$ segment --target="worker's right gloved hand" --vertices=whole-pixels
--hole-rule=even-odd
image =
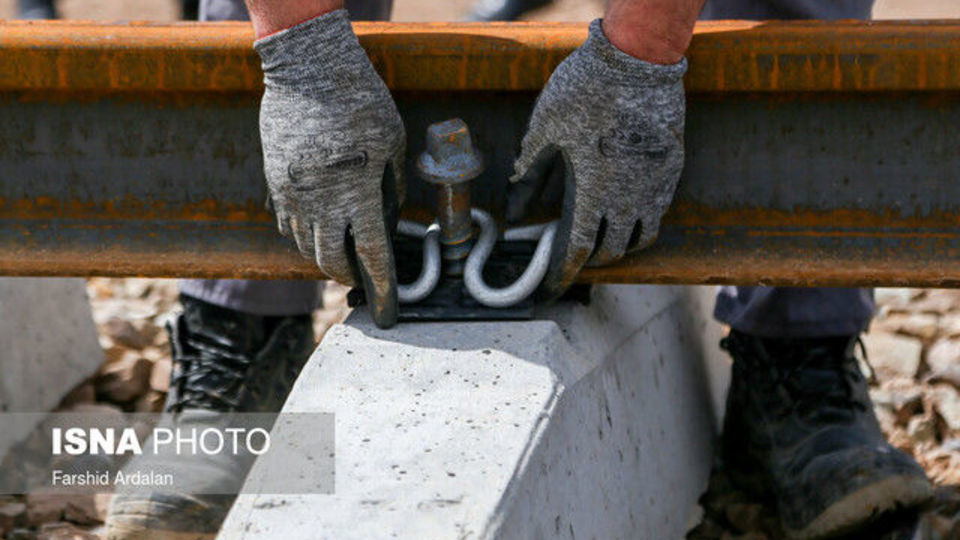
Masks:
[[[672,200],[684,162],[683,144],[685,99],[682,77],[686,70],[686,59],[672,65],[653,64],[634,58],[616,48],[605,36],[599,19],[591,23],[589,39],[557,68],[537,101],[515,170],[507,215],[512,222],[523,216],[554,176],[565,182],[564,203],[550,267],[541,287],[542,297],[557,298],[568,288],[585,264],[603,265],[620,259],[625,253],[649,246],[658,235],[660,221]]]
[[[397,280],[388,227],[403,196],[404,127],[392,97],[356,38],[345,10],[335,11],[256,41],[255,48],[262,58],[265,87],[260,113],[260,128],[269,194],[281,233],[294,239],[302,255],[315,259],[326,275],[352,287],[362,282],[375,323],[384,328],[394,325],[397,317]]]

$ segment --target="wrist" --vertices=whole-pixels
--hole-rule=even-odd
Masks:
[[[641,60],[656,64],[675,64],[683,58],[691,40],[695,18],[690,18],[687,14],[654,7],[634,7],[639,3],[610,2],[603,24],[604,33],[611,44],[623,52]]]
[[[667,64],[652,62],[631,55],[616,47],[608,38],[603,28],[601,18],[591,22],[589,37],[579,51],[586,62],[581,64],[588,70],[592,70],[610,82],[635,86],[644,86],[670,84],[680,81],[686,72],[687,62],[682,55],[678,61]]]
[[[354,33],[346,10],[340,9],[311,19],[258,40],[253,44],[261,59],[265,81],[269,81],[268,86],[309,88],[318,84],[322,74],[329,74],[339,66],[356,66],[369,60]]]
[[[250,13],[256,39],[261,39],[298,25],[312,19],[343,8],[344,4],[343,0],[311,0],[307,1],[285,2],[271,2],[268,7],[266,2],[250,2]]]

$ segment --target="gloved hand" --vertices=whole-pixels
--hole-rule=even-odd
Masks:
[[[281,233],[294,239],[302,255],[313,258],[328,276],[351,287],[362,281],[374,321],[383,328],[394,325],[397,317],[397,286],[394,260],[387,223],[393,220],[403,196],[404,127],[392,97],[355,36],[345,10],[337,10],[257,41],[254,46],[262,59],[266,90],[261,104],[260,123],[265,172],[272,204]]]
[[[682,78],[686,70],[686,59],[672,65],[650,64],[628,55],[611,44],[603,33],[600,19],[592,22],[588,40],[556,69],[537,102],[515,169],[508,207],[508,218],[516,222],[539,196],[552,176],[562,175],[565,186],[562,217],[549,270],[540,289],[543,296],[554,299],[565,291],[585,264],[602,265],[621,259],[624,253],[644,248],[657,238],[660,220],[672,200],[684,162],[683,138],[685,109],[685,97]]]

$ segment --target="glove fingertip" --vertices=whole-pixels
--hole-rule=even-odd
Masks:
[[[398,323],[399,307],[395,293],[392,299],[388,298],[382,299],[375,299],[368,297],[367,299],[371,316],[375,324],[382,329],[390,329]]]
[[[516,184],[524,180],[526,175],[526,169],[522,172],[517,172],[521,170],[520,169],[519,160],[518,163],[514,165],[515,171],[508,179],[509,184]]]
[[[356,268],[363,286],[372,319],[378,327],[386,329],[396,325],[399,311],[396,269],[390,238],[383,223],[374,227],[354,228],[355,240]]]
[[[653,218],[642,218],[638,220],[635,226],[628,245],[627,252],[630,253],[646,249],[655,243],[659,236],[660,232],[661,219],[658,216]]]
[[[367,270],[361,260],[358,264],[370,314],[374,322],[379,328],[386,329],[390,328],[397,323],[399,308],[399,302],[395,274],[388,276],[379,276],[379,280],[375,280]]]
[[[525,182],[529,182],[533,180],[533,173],[534,165],[536,164],[534,159],[530,158],[527,152],[523,152],[514,162],[514,172],[509,178],[509,183],[514,184]]]
[[[539,299],[546,302],[551,302],[560,298],[571,286],[589,258],[592,251],[592,246],[573,242],[571,238],[571,230],[561,226],[559,232],[554,241],[554,250],[555,256],[545,277],[538,291]]]
[[[283,237],[290,238],[293,236],[292,228],[288,219],[285,214],[279,213],[276,216],[277,220],[277,224],[278,230]]]
[[[554,279],[545,279],[541,286],[537,295],[539,301],[546,303],[550,303],[554,302],[560,298],[572,284],[572,282],[565,282]]]

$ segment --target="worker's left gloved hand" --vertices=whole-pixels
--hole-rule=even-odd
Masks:
[[[405,130],[395,103],[353,31],[345,10],[336,10],[260,40],[254,44],[263,61],[265,89],[260,111],[260,126],[266,178],[279,229],[285,236],[292,237],[303,255],[315,259],[322,270],[338,282],[352,286],[363,283],[373,320],[382,328],[396,324],[398,310],[397,285],[394,257],[388,231],[392,230],[398,206],[402,201]]]
[[[604,35],[600,19],[591,23],[589,39],[557,68],[539,98],[515,168],[507,215],[513,222],[523,216],[542,191],[551,176],[562,174],[565,185],[562,220],[554,246],[550,268],[541,288],[543,296],[554,299],[565,291],[585,264],[601,265],[616,261],[628,252],[646,247],[657,238],[661,218],[672,200],[684,162],[683,138],[685,111],[685,97],[682,78],[686,70],[686,59],[672,65],[650,64],[618,50]]]

